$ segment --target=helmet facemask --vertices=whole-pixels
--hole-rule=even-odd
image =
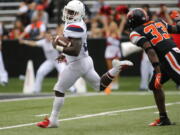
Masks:
[[[62,20],[66,22],[74,22],[79,21],[80,17],[79,13],[75,11],[68,9],[65,7],[63,11],[63,16]]]

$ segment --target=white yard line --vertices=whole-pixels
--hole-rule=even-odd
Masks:
[[[101,116],[109,115],[123,112],[129,112],[143,110],[149,109],[156,108],[156,106],[144,106],[146,107],[142,107],[134,108],[126,109],[111,111],[98,113],[94,114],[90,114],[82,116],[68,118],[58,120],[62,122],[65,121],[76,120],[81,119],[94,117]],[[36,124],[37,122],[33,123],[30,123],[17,125],[5,127],[0,127],[0,130],[9,129],[23,127],[31,126]],[[172,103],[167,103],[166,106],[172,106],[170,105],[180,104],[180,102],[174,102]]]
[[[4,99],[0,100],[0,104],[2,102],[8,102],[21,101],[30,100],[43,99],[49,99],[55,97],[53,96],[47,96],[45,97],[28,97],[16,98],[8,99]]]
[[[2,102],[6,102],[19,101],[30,100],[35,99],[33,100],[40,99],[46,99],[55,97],[53,96],[45,96],[43,97],[30,97],[18,98],[8,99],[4,99],[0,100],[0,104]],[[141,96],[146,95],[152,95],[152,92],[113,92],[109,95],[143,95]],[[71,97],[75,97],[88,96],[97,96],[102,95],[100,96],[105,95],[107,95],[102,92],[101,93],[95,92],[90,92],[92,93],[77,94],[67,95],[66,98],[69,97],[67,98]],[[166,95],[180,95],[180,91],[173,91],[171,92],[165,92]]]
[[[0,103],[3,102],[20,101],[29,100],[43,99],[47,99],[54,98],[54,96],[50,95],[51,96],[46,96],[32,97],[24,97],[16,98],[8,99],[4,99],[0,100]],[[90,93],[76,94],[72,94],[66,95],[66,98],[73,97],[89,96],[91,96],[106,95],[104,93],[100,93],[92,92]]]
[[[50,115],[48,114],[39,114],[34,116],[38,117],[42,117]]]

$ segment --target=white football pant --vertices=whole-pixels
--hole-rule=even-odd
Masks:
[[[88,56],[79,60],[69,63],[66,67],[61,74],[61,76],[57,82],[54,87],[54,90],[58,91],[62,93],[65,93],[65,90],[69,89],[76,81],[77,80],[81,77],[83,77],[87,83],[89,83],[94,89],[99,90],[100,86],[100,78],[96,71],[95,71],[92,59],[90,56]]]

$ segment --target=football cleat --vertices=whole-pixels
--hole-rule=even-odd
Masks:
[[[119,68],[121,70],[129,66],[133,66],[134,65],[131,61],[127,60],[120,61],[116,59],[115,58],[112,62],[113,67],[115,68]]]
[[[148,125],[150,126],[164,126],[175,125],[175,123],[173,123],[167,118],[163,119],[158,119],[153,122]]]
[[[58,122],[53,123],[51,122],[50,121],[47,117],[44,119],[44,121],[37,123],[36,126],[43,128],[57,128],[58,126]]]

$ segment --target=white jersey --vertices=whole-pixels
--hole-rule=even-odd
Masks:
[[[45,55],[46,59],[51,60],[55,60],[59,55],[58,51],[53,48],[52,43],[53,42],[51,42],[46,39],[41,39],[43,40],[36,41],[37,46],[42,47]]]
[[[82,40],[82,46],[80,52],[78,56],[72,56],[65,54],[68,64],[70,62],[76,61],[82,58],[89,56],[87,48],[87,30],[86,25],[83,20],[79,22],[70,23],[66,24],[65,25],[63,33],[64,37],[79,38],[83,39]]]

